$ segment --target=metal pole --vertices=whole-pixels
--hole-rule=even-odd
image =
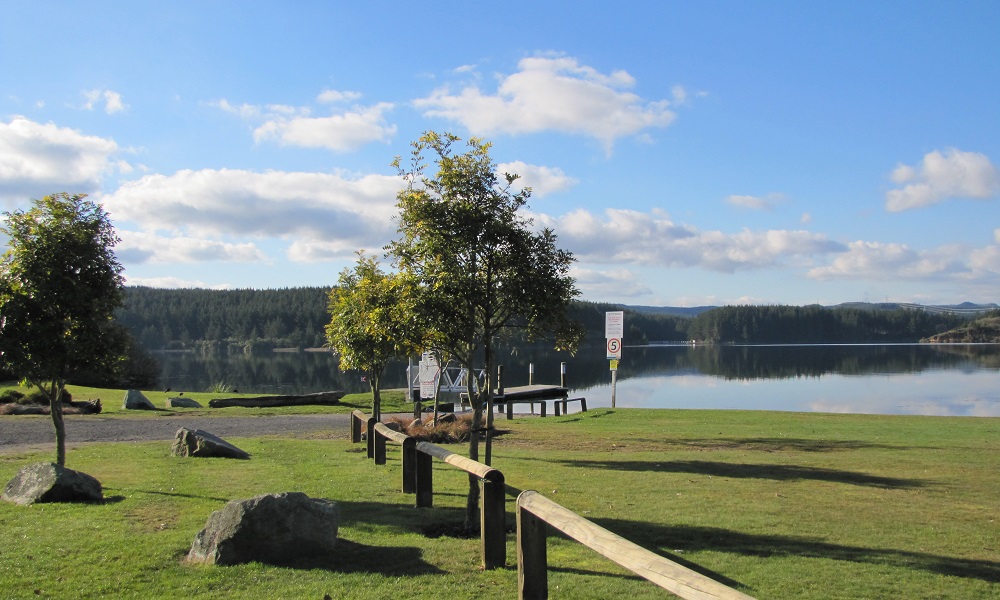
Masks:
[[[560,387],[567,387],[567,378],[566,363],[561,361],[560,372],[561,373],[560,380]]]
[[[616,405],[616,387],[617,373],[617,369],[611,371],[611,406],[613,409]]]
[[[534,371],[534,365],[533,363],[529,363],[529,368],[528,385],[533,385]]]

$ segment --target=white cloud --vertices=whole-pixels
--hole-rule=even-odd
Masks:
[[[253,129],[255,142],[276,141],[282,145],[315,148],[324,148],[340,152],[355,150],[369,143],[390,140],[397,130],[396,126],[386,123],[384,115],[393,109],[392,103],[380,103],[370,106],[354,106],[349,109],[335,110],[335,114],[324,117],[315,117],[311,108],[275,104],[260,106],[248,104],[234,105],[224,98],[208,104],[247,120],[261,122]],[[317,101],[324,104],[336,104],[360,98],[360,93],[351,91],[325,90],[318,95]]]
[[[116,256],[125,264],[168,264],[183,263],[188,264],[212,261],[227,262],[268,262],[268,257],[253,243],[232,243],[181,236],[175,237],[166,237],[146,232],[137,232],[118,229],[121,241],[115,248]]]
[[[210,285],[198,280],[187,280],[174,277],[130,277],[126,275],[127,285],[169,289],[189,289],[193,288],[204,289],[232,289],[236,286],[229,284],[220,284]]]
[[[611,298],[618,299],[639,297],[653,292],[636,274],[626,269],[617,269],[597,270],[575,267],[571,269],[570,275],[575,279],[583,296],[590,298]]]
[[[948,245],[929,250],[916,250],[904,244],[857,241],[850,244],[847,251],[834,259],[830,265],[810,269],[807,276],[820,280],[835,279],[914,280],[920,281],[979,278],[1000,272],[1000,263],[992,258],[997,256],[997,248],[993,246],[973,251],[956,245]]]
[[[667,267],[695,267],[727,273],[748,269],[770,268],[793,263],[806,263],[814,257],[845,251],[845,246],[824,236],[804,231],[773,230],[760,232],[746,230],[733,234],[716,231],[702,231],[692,227],[675,224],[664,212],[655,210],[649,213],[627,210],[607,209],[601,217],[579,208],[559,218],[537,215],[534,220],[541,225],[552,227],[558,235],[562,245],[571,251],[582,261],[607,263],[612,262]]]
[[[108,114],[114,114],[123,111],[128,107],[123,101],[120,93],[110,90],[93,89],[81,92],[85,99],[83,108],[87,110],[93,110],[103,99],[104,105],[104,111]]]
[[[514,185],[531,188],[533,197],[542,197],[548,194],[566,190],[576,185],[579,181],[568,176],[559,168],[528,164],[520,161],[497,164],[497,171],[501,178],[504,173],[516,174],[520,176]]]
[[[726,202],[732,205],[740,208],[756,210],[762,210],[769,211],[774,209],[775,201],[774,197],[770,197],[764,198],[756,196],[744,195],[731,195],[726,198]]]
[[[1000,194],[1000,172],[985,155],[973,152],[966,152],[953,148],[948,148],[944,152],[934,151],[926,154],[918,167],[899,165],[891,174],[892,182],[905,187],[888,191],[886,195],[886,209],[892,213],[930,205],[952,198],[990,199]]]
[[[60,127],[52,123],[41,124],[17,115],[7,123],[0,122],[0,199],[6,199],[10,203],[62,191],[73,193],[90,193],[98,189],[102,177],[114,170],[117,161],[113,157],[120,150],[113,140],[83,134],[77,130]]]
[[[568,57],[536,57],[521,59],[516,73],[500,77],[496,94],[485,93],[477,86],[471,85],[454,94],[447,86],[437,89],[430,96],[414,101],[427,117],[440,117],[460,122],[475,135],[518,134],[550,130],[589,136],[600,140],[608,153],[619,138],[636,135],[649,128],[668,126],[675,118],[667,100],[648,102],[626,90],[634,86],[635,79],[624,70],[605,75]],[[687,98],[682,88],[674,88],[673,97],[682,101]]]
[[[252,246],[243,244],[218,245],[208,241],[204,247],[193,246],[192,238],[217,241],[233,237],[283,239],[291,244],[290,257],[301,260],[305,255],[299,249],[304,245],[335,245],[340,256],[349,256],[359,247],[379,248],[394,235],[395,194],[403,186],[399,177],[372,175],[353,179],[334,174],[293,172],[254,172],[239,170],[184,170],[170,176],[150,175],[122,185],[117,191],[103,198],[103,203],[114,221],[131,223],[144,232],[165,232],[171,236],[185,238],[168,252],[179,252],[190,246],[186,260],[261,260]]]
[[[355,150],[369,143],[379,141],[388,141],[397,131],[396,126],[387,124],[383,115],[392,109],[393,105],[389,103],[381,103],[368,107],[356,107],[352,110],[326,117],[316,117],[298,116],[290,118],[275,114],[253,132],[255,141],[276,140],[283,145],[316,148],[324,148],[341,152]]]

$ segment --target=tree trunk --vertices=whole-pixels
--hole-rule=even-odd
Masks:
[[[62,386],[56,382],[52,382],[52,387],[49,394],[50,412],[56,435],[56,463],[61,466],[65,466],[66,452],[66,437],[62,406]]]
[[[381,422],[381,408],[380,385],[380,377],[375,375],[370,374],[369,379],[373,400],[372,416],[377,422]]]
[[[469,372],[467,379],[467,390],[473,410],[473,419],[469,442],[469,458],[478,462],[479,450],[479,426],[482,412],[480,395],[475,393],[474,384],[476,377],[472,359],[474,358],[471,354],[466,366]],[[479,522],[479,512],[478,508],[480,495],[479,480],[477,476],[470,474],[464,527],[466,531],[473,531]]]

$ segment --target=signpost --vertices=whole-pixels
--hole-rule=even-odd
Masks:
[[[430,399],[435,398],[437,389],[437,381],[439,374],[439,366],[436,358],[433,353],[427,352],[422,354],[419,364],[420,398],[425,399]]]
[[[609,359],[612,379],[611,384],[611,406],[615,408],[616,402],[616,385],[618,365],[622,355],[622,341],[624,330],[624,311],[608,311],[606,314],[606,320],[605,324],[607,357]]]

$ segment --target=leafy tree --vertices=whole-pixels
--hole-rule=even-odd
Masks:
[[[28,380],[48,396],[56,438],[58,464],[65,465],[65,429],[62,412],[62,398],[67,378],[77,371],[99,369],[112,370],[124,352],[120,342],[125,338],[115,333],[112,318],[123,299],[123,271],[112,250],[119,240],[107,215],[102,208],[79,195],[60,193],[34,201],[31,210],[6,213],[5,225],[1,229],[10,239],[9,248],[0,260],[0,358],[17,376]]]
[[[550,337],[557,346],[574,349],[582,334],[579,326],[566,317],[570,301],[579,294],[568,272],[574,260],[572,254],[556,247],[556,236],[549,228],[534,232],[531,220],[523,215],[531,188],[513,189],[517,175],[498,175],[489,154],[490,144],[476,138],[469,139],[465,154],[455,154],[451,145],[461,140],[454,135],[429,132],[413,143],[410,167],[402,167],[398,157],[393,163],[408,185],[398,193],[398,239],[386,246],[397,267],[413,279],[418,290],[415,310],[425,329],[434,333],[436,347],[473,373],[479,360],[485,367],[485,379],[476,393],[473,377],[469,376],[467,391],[472,405],[474,429],[469,448],[470,459],[479,460],[479,428],[493,388],[495,344],[504,331],[523,329],[529,338]],[[479,494],[478,481],[471,475],[465,525],[468,530],[474,527]],[[425,174],[424,152],[433,153],[438,170],[432,177]]]
[[[359,369],[365,372],[372,390],[373,402],[372,417],[381,420],[380,399],[380,380],[387,364],[394,356],[408,354],[413,347],[412,309],[409,305],[410,294],[405,278],[399,274],[385,274],[376,259],[359,252],[358,262],[353,269],[345,269],[340,275],[337,286],[330,291],[329,298],[330,323],[325,327],[327,340],[339,356],[341,370]]]

